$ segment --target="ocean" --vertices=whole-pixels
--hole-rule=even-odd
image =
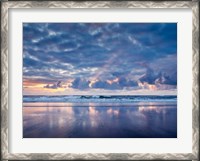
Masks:
[[[177,138],[177,96],[121,96],[86,96],[74,95],[72,96],[23,96],[23,138]]]

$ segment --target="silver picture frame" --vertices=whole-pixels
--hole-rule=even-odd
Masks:
[[[93,160],[153,160],[174,160],[199,160],[199,81],[198,83],[199,77],[199,1],[161,1],[157,2],[149,1],[85,1],[81,2],[71,1],[2,1],[1,4],[1,71],[1,81],[2,79],[1,88],[1,152],[2,156],[1,160],[72,160],[76,159]],[[9,112],[8,114],[9,106],[9,88],[8,83],[9,79],[8,75],[9,71],[8,57],[9,53],[9,45],[8,36],[9,32],[8,28],[9,24],[9,14],[8,10],[12,8],[162,8],[188,8],[192,9],[192,17],[193,24],[192,35],[192,44],[193,62],[192,66],[193,80],[192,92],[193,90],[192,123],[192,153],[9,153],[9,132],[8,128],[9,122]]]

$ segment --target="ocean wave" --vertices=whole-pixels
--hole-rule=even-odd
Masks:
[[[139,101],[145,102],[149,102],[153,101],[154,102],[173,101],[177,101],[177,97],[175,96],[104,96],[98,95],[91,96],[87,95],[81,96],[75,95],[71,95],[73,96],[23,96],[23,102],[73,102],[71,103],[75,102],[79,103],[80,102],[141,102]]]

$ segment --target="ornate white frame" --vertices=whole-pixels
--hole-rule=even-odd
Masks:
[[[66,160],[81,159],[92,160],[90,159],[99,160],[113,160],[117,159],[124,160],[139,160],[162,159],[168,159],[191,160],[198,160],[199,152],[199,81],[198,83],[199,75],[199,12],[198,1],[162,1],[158,2],[146,1],[88,1],[81,2],[69,1],[9,1],[1,2],[1,65],[1,81],[2,79],[1,88],[1,152],[2,156],[1,160],[43,160],[59,160],[57,159]],[[120,153],[116,154],[110,153],[106,154],[102,153],[87,153],[83,154],[75,153],[48,153],[43,154],[39,153],[35,154],[27,153],[9,153],[8,148],[8,119],[9,121],[8,111],[9,107],[8,106],[8,72],[9,68],[8,61],[8,50],[9,52],[8,43],[8,8],[40,8],[46,8],[188,8],[192,9],[193,15],[193,36],[192,40],[193,48],[192,47],[193,53],[193,89],[193,105],[192,109],[193,117],[192,115],[193,121],[192,125],[193,129],[193,139],[192,137],[193,144],[192,149],[192,153],[166,153],[162,154],[154,153]]]

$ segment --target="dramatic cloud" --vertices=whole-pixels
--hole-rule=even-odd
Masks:
[[[63,82],[59,81],[55,83],[56,84],[50,85],[48,84],[43,87],[45,88],[52,88],[53,89],[62,88],[62,84],[61,83]]]
[[[85,89],[89,88],[89,81],[84,80],[86,79],[76,78],[72,83],[72,88],[78,89],[82,89],[80,90]]]
[[[79,90],[101,89],[104,90],[125,90],[140,89],[140,88],[157,90],[164,89],[176,89],[177,83],[177,23],[23,23],[23,78],[32,82],[42,81],[43,89],[56,89],[63,88]],[[25,84],[28,88],[28,83]]]

